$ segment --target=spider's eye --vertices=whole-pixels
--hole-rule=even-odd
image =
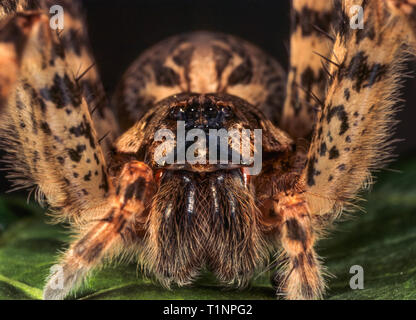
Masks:
[[[225,118],[229,118],[232,117],[233,112],[232,111],[231,107],[229,106],[223,106],[221,109],[221,111],[223,114]]]
[[[197,120],[200,116],[200,110],[199,105],[195,104],[192,104],[186,108],[185,113],[187,120]]]
[[[204,105],[203,111],[204,109],[204,116],[209,119],[217,118],[218,114],[218,110],[217,106],[214,105],[210,102],[206,103]]]
[[[169,113],[169,118],[172,120],[177,120],[181,121],[185,120],[185,113],[184,108],[179,106],[176,106],[172,108]]]

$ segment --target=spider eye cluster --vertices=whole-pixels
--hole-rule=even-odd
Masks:
[[[195,128],[206,130],[213,129],[219,129],[224,127],[224,122],[233,117],[233,112],[231,107],[226,105],[218,105],[210,101],[201,102],[195,101],[182,105],[174,105],[169,112],[169,120],[184,121],[186,130],[189,130]]]

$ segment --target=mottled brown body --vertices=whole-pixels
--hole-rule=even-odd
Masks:
[[[265,113],[269,119],[277,123],[280,119],[284,97],[284,84],[286,76],[281,66],[270,56],[251,44],[241,39],[229,35],[206,32],[195,32],[173,37],[161,42],[142,54],[129,68],[124,75],[116,95],[119,116],[122,120],[125,130],[142,117],[144,113],[154,106],[154,103],[175,94],[183,92],[208,93],[227,93],[238,97],[257,107]]]
[[[77,237],[59,262],[59,269],[50,275],[43,296],[48,299],[63,298],[103,261],[122,255],[135,258],[165,286],[190,284],[203,268],[208,268],[225,284],[246,285],[256,270],[262,269],[269,261],[269,255],[279,253],[277,262],[281,264],[274,280],[279,293],[288,299],[314,299],[323,297],[324,285],[321,265],[314,249],[315,242],[342,210],[349,207],[370,177],[371,171],[383,165],[390,158],[389,139],[405,54],[414,43],[413,21],[414,1],[344,1],[333,7],[331,2],[294,0],[292,14],[291,61],[285,95],[285,75],[278,63],[253,45],[232,36],[205,32],[197,32],[169,38],[144,52],[124,75],[113,100],[119,122],[125,132],[119,136],[117,124],[106,99],[88,45],[84,24],[79,6],[64,0],[66,28],[60,33],[51,32],[45,11],[50,1],[6,1],[0,5],[0,65],[12,63],[0,77],[1,136],[3,145],[9,154],[5,160],[16,187],[36,187],[38,198],[47,200],[57,221],[69,221]],[[246,165],[184,164],[180,166],[156,163],[154,153],[161,142],[153,138],[158,129],[175,129],[176,121],[184,121],[186,130],[200,128],[209,136],[209,129],[262,129],[262,169],[259,175],[249,176]],[[366,29],[349,29],[350,6],[363,5]],[[63,275],[64,287],[56,288],[55,284]],[[17,36],[9,36],[12,29],[20,30]]]

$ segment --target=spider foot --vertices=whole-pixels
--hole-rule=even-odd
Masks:
[[[322,298],[325,285],[321,273],[321,269],[319,261],[313,247],[315,242],[314,232],[308,207],[305,200],[297,196],[287,196],[280,200],[278,205],[278,209],[283,218],[281,240],[285,255],[287,260],[283,268],[283,272],[276,280],[280,281],[278,290],[284,294],[286,299],[293,300],[301,300],[320,299]]]

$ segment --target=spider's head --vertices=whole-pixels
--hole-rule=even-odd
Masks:
[[[259,110],[242,99],[226,94],[203,94],[185,93],[172,96],[162,100],[116,142],[110,174],[116,177],[123,164],[132,160],[143,161],[151,167],[155,175],[156,191],[149,206],[146,228],[148,250],[146,260],[152,270],[167,284],[173,281],[180,284],[186,283],[201,266],[205,264],[216,272],[223,280],[243,282],[242,275],[247,276],[261,260],[265,249],[261,245],[258,218],[259,212],[256,207],[254,189],[249,176],[260,173],[263,161],[280,154],[286,154],[291,151],[292,140],[266,119]],[[224,258],[214,253],[218,251],[251,257],[246,264],[224,269]],[[242,252],[234,252],[238,246]],[[181,243],[172,244],[176,240]]]
[[[204,173],[242,168],[252,168],[248,170],[252,175],[257,175],[261,170],[263,155],[287,151],[292,143],[290,138],[271,124],[257,108],[240,98],[224,93],[201,94],[191,93],[183,93],[171,96],[161,101],[130,129],[118,139],[115,149],[115,164],[119,163],[118,159],[131,159],[143,161],[149,165],[154,171],[180,170],[199,173]]]

